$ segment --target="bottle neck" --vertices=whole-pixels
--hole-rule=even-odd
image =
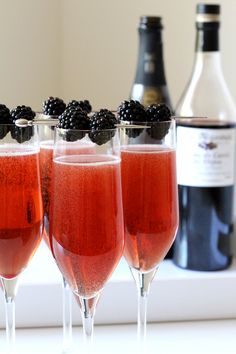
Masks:
[[[196,23],[197,30],[196,43],[195,48],[195,52],[219,52],[219,23],[217,22],[201,23]]]
[[[205,74],[207,78],[211,72],[212,77],[222,75],[221,68],[221,59],[219,45],[219,21],[213,22],[196,22],[197,34],[196,36],[195,59],[194,71],[195,75]]]
[[[137,69],[136,73],[135,82],[137,84],[142,84],[146,86],[161,86],[166,85],[165,73],[164,72],[163,51],[163,47],[161,35],[161,30],[147,30],[139,29],[139,49]]]

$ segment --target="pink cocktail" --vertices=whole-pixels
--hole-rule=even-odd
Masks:
[[[37,248],[41,240],[42,222],[42,208],[41,195],[39,185],[38,152],[26,151],[17,150],[15,147],[13,151],[0,151],[0,169],[1,173],[0,194],[0,212],[1,216],[0,221],[0,276],[4,278],[9,279],[16,277],[24,270]]]
[[[147,300],[150,288],[150,285],[161,262],[165,257],[175,238],[178,225],[178,202],[176,172],[175,137],[175,121],[169,118],[169,120],[144,122],[140,124],[140,122],[133,127],[125,126],[121,128],[122,187],[125,233],[125,246],[124,255],[129,265],[138,289],[138,344],[142,352],[145,351]]]
[[[152,145],[132,145],[122,148],[122,178],[124,209],[124,215],[126,242],[124,254],[130,266],[143,272],[149,271],[155,268],[164,258],[174,240],[178,223],[178,216],[175,159],[175,151],[169,148]]]
[[[50,248],[49,236],[49,232],[50,222],[49,217],[51,197],[52,179],[53,151],[54,146],[54,142],[53,138],[54,132],[51,127],[47,127],[43,126],[41,129],[40,158],[40,169],[42,189],[44,216],[44,229],[43,238],[46,243]],[[71,305],[72,303],[71,292],[66,281],[63,276],[63,345],[63,350],[66,352],[71,345],[72,331],[72,326]],[[94,152],[94,144],[90,141],[84,139],[75,142],[67,143],[65,148],[65,142],[61,141],[58,147],[58,151],[66,155],[69,154],[79,153],[82,154],[89,154]]]
[[[85,350],[89,351],[92,339],[94,316],[97,303],[103,288],[115,269],[123,253],[124,243],[124,231],[121,180],[119,134],[116,128],[106,130],[84,131],[74,129],[70,130],[56,128],[56,132],[54,148],[50,218],[50,242],[52,253],[63,276],[75,295],[80,306],[83,323],[84,340],[88,345]],[[85,141],[93,145],[90,153],[77,150],[71,151],[71,137],[75,138],[77,142]]]
[[[52,224],[51,241],[53,254],[62,273],[65,277],[73,291],[78,295],[87,298],[94,297],[103,287],[119,261],[123,250],[123,215],[121,207],[120,159],[111,156],[101,155],[78,155],[59,157],[54,160],[54,175],[52,205]]]
[[[20,128],[12,124],[10,125],[1,125],[1,132],[8,132],[5,136],[1,135],[0,140],[0,244],[0,279],[4,293],[6,317],[6,345],[7,353],[15,353],[15,298],[17,291],[17,285],[19,276],[27,266],[39,246],[42,237],[43,221],[43,211],[40,182],[39,161],[39,143],[37,126]]]

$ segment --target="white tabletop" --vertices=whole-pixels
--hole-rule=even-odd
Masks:
[[[230,320],[206,321],[180,322],[175,322],[148,324],[148,328],[147,343],[148,347],[146,354],[158,353],[163,354],[197,354],[202,353],[213,354],[235,354],[236,348],[236,319]],[[94,339],[95,353],[117,353],[122,354],[139,353],[136,347],[136,326],[133,324],[125,325],[95,326]],[[17,332],[17,354],[60,354],[62,343],[62,329],[59,327],[56,328],[20,329]],[[82,331],[80,326],[73,329],[73,348],[72,352],[78,354],[82,352]],[[5,352],[3,347],[4,339],[4,331],[0,331],[0,354]]]

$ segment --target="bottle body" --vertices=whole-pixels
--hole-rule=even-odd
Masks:
[[[130,98],[138,101],[146,107],[152,104],[165,103],[171,108],[171,102],[169,92],[166,81],[163,56],[162,30],[163,28],[160,17],[141,16],[138,32],[139,30],[139,49],[137,66],[135,78],[131,91]]]
[[[174,263],[182,268],[205,271],[209,271],[225,269],[230,265],[232,256],[232,245],[234,210],[234,190],[235,134],[236,109],[223,75],[221,67],[218,36],[219,20],[219,5],[198,5],[196,53],[193,71],[189,82],[176,108],[176,115],[186,117],[205,117],[212,122],[207,126],[199,122],[193,125],[179,124],[177,128],[177,159],[180,218],[179,228],[174,247]]]
[[[233,231],[232,204],[232,198],[234,186],[224,187],[192,187],[179,185],[178,189],[181,218],[177,240],[174,246],[174,263],[180,267],[186,269],[205,271],[214,271],[226,269],[230,265],[232,260],[231,239]],[[186,209],[184,206],[186,202],[190,206]],[[225,222],[222,222],[222,217],[225,217]],[[229,210],[225,211],[223,205]]]
[[[231,239],[233,231],[234,168],[235,154],[235,144],[236,134],[235,123],[224,121],[209,121],[209,119],[199,118],[196,124],[196,119],[188,120],[188,123],[180,121],[177,130],[177,158],[178,184],[180,215],[180,220],[178,233],[174,247],[174,262],[179,266],[183,268],[204,271],[208,271],[225,269],[230,265],[232,256],[231,251]]]

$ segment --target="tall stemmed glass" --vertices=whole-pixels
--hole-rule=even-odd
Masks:
[[[44,218],[44,228],[43,237],[47,245],[50,247],[49,242],[49,215],[51,195],[52,171],[53,155],[54,135],[54,131],[55,127],[46,123],[48,119],[57,121],[58,116],[48,116],[40,114],[38,118],[42,120],[45,120],[45,124],[39,125],[40,147],[40,168],[42,191],[43,202]],[[64,277],[62,277],[62,313],[63,335],[63,354],[69,351],[72,345],[72,294],[70,289]]]
[[[118,130],[114,129],[95,133],[108,137],[107,142],[102,145],[91,143],[90,137],[94,140],[95,136],[89,131],[56,129],[53,164],[53,174],[50,225],[50,239],[52,251],[60,270],[76,296],[80,305],[83,322],[84,337],[90,347],[93,334],[94,315],[97,302],[102,290],[118,263],[122,255],[124,243],[123,217],[120,166],[120,153]],[[71,140],[75,140],[75,148],[71,151]],[[90,149],[84,149],[85,145],[90,145]]]
[[[2,283],[5,296],[7,348],[8,353],[15,353],[15,299],[17,288],[18,277],[26,267],[38,247],[41,240],[43,220],[39,170],[39,143],[37,131],[37,127],[18,128],[14,124],[10,125],[0,125],[0,233],[0,276]]]
[[[138,289],[138,334],[139,344],[144,347],[141,349],[145,352],[146,324],[147,298],[149,292],[150,284],[161,262],[167,253],[173,242],[176,234],[178,222],[178,207],[176,173],[175,140],[175,120],[157,123],[140,123],[143,127],[121,127],[121,134],[122,182],[124,212],[125,234],[126,243],[125,244],[124,255],[129,265]]]

